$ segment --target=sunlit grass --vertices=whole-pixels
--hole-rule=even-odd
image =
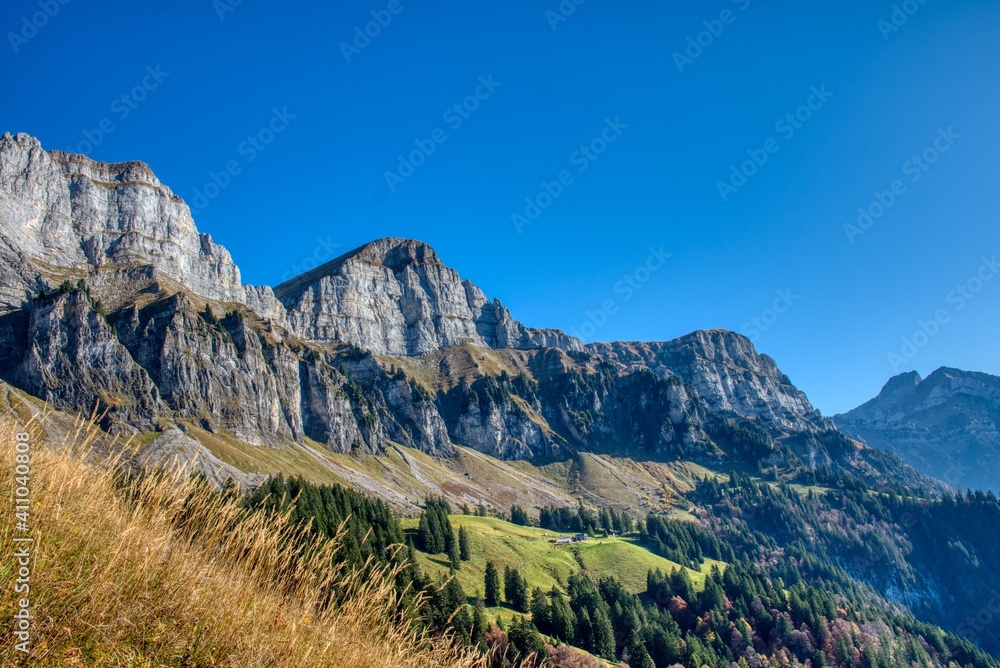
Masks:
[[[331,567],[337,540],[300,540],[283,518],[259,513],[247,516],[237,503],[225,499],[176,470],[123,482],[114,467],[85,462],[82,454],[88,452],[97,432],[85,423],[57,449],[34,441],[31,452],[31,533],[34,553],[31,576],[32,655],[23,658],[9,629],[0,636],[0,664],[7,666],[147,666],[320,667],[458,667],[482,665],[478,657],[458,652],[450,642],[421,634],[403,619],[389,572],[368,570],[366,575]],[[11,504],[6,503],[0,527],[0,618],[11,620],[15,607],[12,547],[16,532]],[[18,428],[10,417],[0,419],[0,497],[14,498],[14,436]],[[322,604],[331,590],[346,602],[336,608]],[[36,423],[31,430],[36,439],[41,432]]]

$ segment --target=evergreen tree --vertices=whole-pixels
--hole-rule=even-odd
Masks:
[[[552,631],[549,599],[540,588],[535,588],[532,593],[531,608],[532,619],[538,629],[543,633],[550,635],[555,635]]]
[[[472,617],[472,627],[470,636],[471,644],[478,646],[482,644],[488,624],[486,618],[482,600],[477,600],[476,604],[473,608]]]
[[[545,643],[534,624],[522,617],[514,622],[508,632],[508,636],[511,643],[518,652],[519,657],[523,660],[533,655],[539,663],[546,657]]]
[[[449,552],[449,560],[452,568],[457,571],[461,568],[461,562],[458,540],[452,540]]]
[[[506,567],[504,577],[505,598],[512,608],[521,612],[528,612],[528,602],[527,583],[520,575],[517,569]]]
[[[576,630],[578,625],[576,616],[568,604],[561,591],[554,586],[549,595],[550,605],[550,634],[567,643],[572,644],[577,641],[577,634]]]
[[[531,524],[530,518],[527,512],[519,506],[513,505],[511,509],[511,523],[522,526],[530,526]]]
[[[615,641],[614,632],[605,606],[595,606],[592,617],[593,634],[592,641],[592,652],[596,655],[609,661],[615,660]]]
[[[502,591],[499,573],[495,565],[492,561],[487,561],[484,580],[485,604],[489,607],[495,607],[500,605],[502,598]]]
[[[655,668],[654,663],[641,638],[638,633],[633,632],[629,637],[623,656],[623,660],[627,663],[630,668]]]
[[[466,527],[464,525],[459,529],[458,536],[460,560],[465,561],[469,561],[471,558],[471,551],[469,539],[469,533]]]

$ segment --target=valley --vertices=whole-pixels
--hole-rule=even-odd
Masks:
[[[874,401],[830,420],[745,336],[722,329],[699,330],[668,341],[583,342],[569,333],[524,325],[419,240],[379,238],[273,287],[246,285],[227,250],[197,230],[189,207],[140,162],[109,164],[44,148],[33,136],[0,136],[0,403],[13,428],[34,428],[54,454],[86,432],[85,476],[142,482],[151,470],[166,471],[232,513],[230,530],[266,523],[264,541],[288,540],[287,568],[294,570],[321,542],[327,575],[380,587],[382,605],[419,646],[492,668],[531,667],[544,654],[553,668],[619,662],[644,668],[678,666],[995,667],[1000,641],[993,626],[969,624],[978,617],[978,593],[1000,589],[995,531],[1000,511],[995,495],[960,488],[985,488],[995,456],[996,378],[952,369],[893,379]],[[365,604],[333,588],[305,592],[325,615]],[[183,512],[150,525],[168,546],[186,531]],[[984,477],[941,480],[942,457]],[[129,636],[122,652],[162,656]],[[227,561],[227,577],[243,578],[246,563]],[[191,648],[198,629],[177,621]],[[133,490],[114,503],[145,505]],[[94,523],[82,496],[75,512]],[[213,635],[222,655],[239,651]],[[213,547],[198,544],[192,564]],[[93,653],[100,643],[82,631]]]

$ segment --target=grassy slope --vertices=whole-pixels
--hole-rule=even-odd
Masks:
[[[696,478],[711,473],[692,463],[641,461],[603,455],[583,454],[569,460],[538,466],[526,461],[501,461],[468,448],[459,447],[454,458],[436,458],[414,449],[392,444],[384,455],[345,455],[332,452],[317,443],[288,443],[285,448],[277,449],[248,445],[225,433],[209,433],[192,424],[183,424],[184,431],[203,445],[218,459],[248,473],[299,475],[313,482],[344,484],[380,497],[404,515],[416,515],[427,495],[443,495],[454,504],[484,505],[505,509],[516,503],[532,511],[542,505],[575,506],[579,499],[593,505],[616,507],[641,515],[651,510],[666,511],[686,510],[688,505],[681,495],[693,488]],[[147,440],[153,435],[143,435],[142,440]]]
[[[386,666],[464,668],[481,665],[475,656],[457,656],[448,645],[422,635],[399,621],[391,574],[362,577],[328,567],[336,544],[318,540],[303,549],[282,517],[258,514],[245,517],[242,507],[211,494],[179,470],[132,481],[125,490],[115,470],[84,461],[101,434],[93,430],[82,431],[58,448],[48,447],[40,429],[32,429],[30,456],[30,582],[31,656],[22,656],[12,632],[0,635],[0,666],[29,665],[43,668],[73,666],[242,666],[248,668],[382,668]],[[16,409],[0,419],[0,469],[13,472]],[[0,522],[0,545],[9,546],[25,532],[15,529],[11,506]],[[17,575],[12,557],[0,562],[0,589],[12,593]],[[351,602],[338,608],[321,606],[331,588],[340,590]],[[12,620],[17,596],[0,596],[0,617]],[[0,496],[14,499],[15,476],[0,475]]]
[[[564,591],[569,576],[582,570],[578,558],[589,573],[596,577],[613,576],[634,593],[645,592],[647,571],[658,568],[666,572],[679,568],[678,564],[658,556],[629,539],[591,539],[584,544],[556,545],[548,541],[573,534],[557,533],[535,527],[522,527],[495,518],[455,515],[450,518],[457,532],[463,525],[470,533],[471,560],[462,564],[457,576],[467,594],[473,597],[483,594],[483,581],[487,560],[493,561],[502,573],[505,566],[516,568],[528,581],[530,588],[539,587],[546,591],[556,584]],[[450,572],[446,555],[427,555],[417,551],[418,564],[434,577],[444,577]],[[699,589],[704,583],[704,573],[688,569],[688,574]],[[416,529],[417,519],[403,521],[404,529]],[[504,609],[492,609],[490,613],[507,617],[511,614]]]

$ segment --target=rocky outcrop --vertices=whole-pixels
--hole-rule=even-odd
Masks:
[[[950,368],[940,368],[923,380],[916,372],[903,373],[889,380],[878,396],[853,410],[832,418],[840,429],[871,446],[895,452],[917,469],[956,487],[1000,490],[1000,377]]]
[[[774,432],[830,430],[834,426],[813,408],[805,394],[796,388],[770,357],[757,353],[749,339],[733,332],[721,330],[695,332],[671,341],[654,343],[636,342],[597,343],[586,346],[589,352],[622,365],[629,369],[646,369],[666,377],[676,376],[689,388],[692,395],[702,400],[712,411],[732,414],[758,420]]]
[[[551,330],[532,330],[514,320],[507,309],[497,300],[489,301],[478,287],[461,279],[456,271],[444,265],[433,249],[419,241],[386,238],[372,242],[277,287],[274,293],[287,309],[288,327],[299,337],[318,342],[349,342],[381,355],[404,356],[422,355],[439,349],[464,343],[493,348],[518,348],[561,347],[573,350],[583,349],[579,341],[563,333]]]
[[[86,414],[96,410],[98,415],[105,415],[106,424],[126,424],[133,428],[150,430],[153,426],[161,408],[159,392],[146,371],[134,361],[126,348],[118,341],[104,317],[95,311],[87,296],[80,290],[37,300],[28,317],[21,320],[25,328],[23,332],[11,331],[11,337],[20,340],[17,349],[21,358],[12,372],[13,382],[28,392],[57,405],[68,406]]]
[[[245,302],[249,309],[271,324],[287,329],[287,314],[284,307],[274,294],[273,290],[268,286],[256,286],[244,285]]]
[[[840,442],[828,447],[820,442],[832,428],[767,357],[757,353],[745,337],[722,331],[698,332],[666,343],[615,343],[586,345],[558,330],[532,329],[515,320],[505,307],[445,265],[434,250],[420,241],[386,238],[372,242],[275,288],[244,285],[228,252],[196,229],[187,206],[141,162],[106,164],[56,151],[46,153],[32,137],[3,135],[0,148],[0,377],[60,408],[87,413],[98,407],[109,430],[132,431],[193,427],[262,447],[318,443],[338,453],[381,454],[400,443],[434,455],[452,455],[456,443],[502,459],[563,459],[584,451],[660,459],[737,457],[749,463],[787,464],[806,457],[847,465],[852,454]],[[190,446],[175,434],[163,442],[186,457]]]
[[[140,162],[108,164],[59,151],[45,152],[37,139],[24,134],[0,136],[0,255],[6,267],[0,282],[0,309],[17,308],[41,290],[36,275],[44,282],[58,284],[65,279],[78,280],[108,268],[116,271],[142,266],[152,268],[155,275],[165,277],[197,295],[223,302],[245,302],[239,271],[227,251],[205,234],[199,234],[186,204],[157,179],[148,166]],[[112,290],[97,296],[110,304],[117,295]],[[19,272],[23,278],[20,282],[13,279]]]

